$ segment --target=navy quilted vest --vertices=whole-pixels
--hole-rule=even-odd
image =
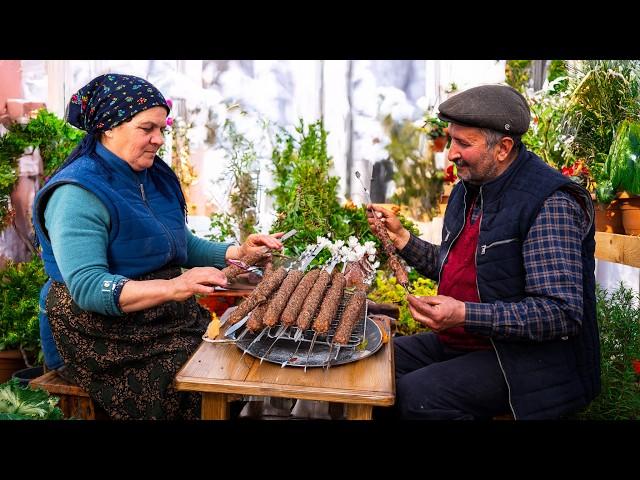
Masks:
[[[509,387],[511,406],[515,417],[521,419],[554,418],[586,406],[600,391],[599,339],[596,319],[594,263],[594,228],[593,223],[582,244],[584,314],[581,333],[573,337],[543,342],[508,341],[492,339],[502,369]],[[555,191],[562,188],[573,195],[593,219],[593,205],[587,191],[547,165],[533,153],[521,148],[518,157],[500,177],[483,185],[480,190],[483,209],[476,255],[478,292],[482,303],[517,302],[525,297],[525,274],[522,245],[545,200]],[[445,214],[439,262],[440,270],[453,243],[463,228],[467,188],[461,181],[453,189]]]
[[[179,201],[182,195],[178,179],[170,168],[162,161],[156,160],[150,168],[136,173],[124,162],[99,143],[95,152],[105,161],[98,161],[90,156],[83,156],[55,175],[35,197],[33,221],[38,239],[42,247],[42,256],[47,274],[55,280],[63,282],[44,226],[44,213],[48,199],[55,188],[68,183],[80,186],[96,195],[109,211],[111,221],[107,254],[110,272],[133,278],[159,269],[170,264],[183,264],[187,258],[184,212]],[[172,192],[170,197],[164,196],[163,191]]]

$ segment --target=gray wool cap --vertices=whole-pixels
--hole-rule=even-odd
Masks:
[[[438,117],[442,120],[466,126],[490,129],[507,134],[522,135],[528,130],[530,122],[530,110],[526,100],[518,91],[509,86],[503,85],[484,85],[474,87],[457,94],[440,104]]]

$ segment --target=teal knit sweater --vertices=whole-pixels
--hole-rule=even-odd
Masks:
[[[96,196],[83,188],[70,184],[59,186],[48,201],[45,211],[45,223],[58,267],[74,301],[82,309],[96,312],[107,315],[122,315],[113,298],[106,306],[101,291],[102,282],[109,281],[115,283],[125,277],[110,273],[106,255],[110,224],[110,217],[106,208]],[[230,243],[216,243],[194,236],[186,226],[188,262],[182,267],[211,266],[221,268],[225,266],[225,255]]]

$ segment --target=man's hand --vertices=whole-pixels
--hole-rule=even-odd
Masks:
[[[372,217],[372,210],[386,228],[390,238],[396,248],[400,251],[407,244],[410,238],[410,232],[404,228],[395,214],[385,208],[369,204],[367,207],[368,222],[370,226],[374,226],[374,220]]]
[[[410,312],[415,320],[436,332],[442,331],[452,327],[464,325],[465,313],[465,303],[451,297],[440,295],[434,296],[416,297],[408,294],[407,298]]]

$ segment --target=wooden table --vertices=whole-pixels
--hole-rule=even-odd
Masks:
[[[242,351],[233,344],[217,344],[204,342],[176,375],[175,384],[177,390],[202,392],[202,420],[229,419],[229,396],[248,395],[291,398],[346,403],[346,419],[360,420],[371,419],[373,406],[393,406],[395,397],[394,368],[392,338],[388,336],[389,340],[374,355],[355,362],[331,366],[329,370],[317,367],[305,369],[298,367],[285,367],[265,361],[261,364],[259,360],[247,354],[242,357]],[[388,322],[384,327],[389,331]]]

